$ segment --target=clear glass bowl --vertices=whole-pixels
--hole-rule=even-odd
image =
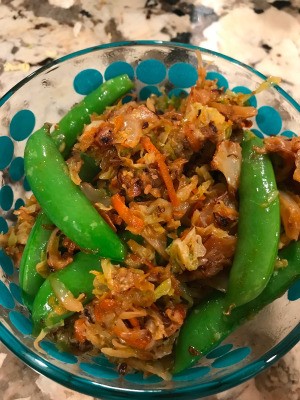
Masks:
[[[226,339],[218,348],[202,359],[198,365],[174,377],[171,382],[165,382],[155,377],[143,379],[141,374],[130,374],[120,378],[114,367],[102,357],[79,357],[58,351],[51,342],[42,343],[45,354],[38,353],[33,346],[32,328],[28,311],[22,304],[18,282],[18,273],[9,257],[0,250],[0,313],[0,338],[5,345],[26,363],[39,372],[68,387],[93,396],[111,399],[130,398],[161,399],[175,397],[179,399],[194,399],[220,392],[249,379],[270,365],[292,348],[300,338],[299,313],[300,281],[290,291],[265,309]],[[0,221],[0,230],[6,232],[9,225],[16,221],[13,211],[23,204],[23,199],[30,194],[30,189],[24,176],[23,157],[26,140],[31,133],[45,122],[57,122],[72,106],[104,80],[125,72],[135,79],[137,93],[142,100],[152,93],[159,93],[163,87],[167,93],[187,92],[195,82],[197,60],[195,52],[199,48],[189,45],[148,41],[116,43],[98,46],[80,51],[61,58],[36,71],[14,87],[0,99],[0,172],[2,176],[2,185],[0,193],[1,216]],[[280,86],[264,91],[251,100],[258,108],[258,114],[254,122],[255,132],[261,136],[273,134],[291,136],[296,134],[300,127],[299,106]],[[219,86],[241,91],[254,90],[266,77],[252,68],[226,56],[200,48],[208,70],[209,77],[218,79]]]

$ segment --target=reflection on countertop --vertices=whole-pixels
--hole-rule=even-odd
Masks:
[[[300,1],[254,0],[198,0],[194,1],[168,0],[132,0],[128,2],[117,0],[98,1],[94,0],[1,0],[0,5],[0,96],[34,70],[56,58],[83,48],[114,41],[142,39],[152,39],[190,43],[221,52],[253,66],[266,75],[274,75],[282,77],[282,86],[299,101],[300,95]],[[65,388],[38,374],[26,366],[0,344],[0,391],[2,400],[87,400],[91,398]],[[275,365],[252,380],[227,392],[208,398],[212,400],[284,400],[300,400],[300,344]]]

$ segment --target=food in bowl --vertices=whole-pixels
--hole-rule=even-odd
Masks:
[[[78,353],[102,353],[118,365],[121,375],[132,369],[156,374],[166,379],[190,366],[220,343],[231,331],[250,315],[278,297],[299,277],[300,250],[299,243],[300,219],[298,138],[269,137],[262,141],[249,131],[257,109],[247,104],[251,95],[220,89],[215,81],[206,79],[206,73],[200,61],[198,81],[187,97],[152,96],[145,101],[132,100],[123,104],[122,97],[134,86],[125,74],[108,81],[78,104],[56,126],[46,124],[28,139],[25,152],[26,175],[34,195],[17,211],[18,221],[1,240],[6,251],[20,266],[20,280],[24,301],[31,311],[38,342],[47,335],[62,349]]]

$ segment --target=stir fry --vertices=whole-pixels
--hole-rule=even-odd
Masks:
[[[29,138],[25,152],[25,170],[34,195],[17,211],[18,221],[0,240],[6,252],[20,268],[20,280],[24,302],[31,312],[38,344],[45,336],[56,342],[59,348],[76,353],[103,354],[119,367],[120,375],[136,369],[170,380],[172,372],[179,372],[190,366],[219,343],[247,317],[278,297],[299,277],[300,251],[299,241],[300,228],[300,138],[269,137],[263,140],[256,137],[249,130],[257,110],[247,103],[250,96],[219,88],[216,81],[206,79],[206,71],[199,58],[198,81],[186,98],[170,98],[166,95],[149,97],[146,101],[133,100],[123,105],[122,96],[134,87],[126,75],[108,81],[71,110],[51,131],[48,123]]]

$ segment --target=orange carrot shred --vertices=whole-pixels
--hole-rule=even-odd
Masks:
[[[168,168],[165,162],[165,158],[163,154],[160,153],[160,152],[154,145],[151,141],[149,137],[146,136],[141,139],[141,143],[144,149],[149,153],[154,153],[155,155],[159,170],[162,178],[164,182],[167,189],[168,194],[173,207],[178,207],[180,203],[173,185],[173,182],[169,173],[169,172]]]
[[[144,221],[132,213],[132,211],[126,206],[124,198],[118,194],[116,194],[112,196],[111,201],[113,207],[117,212],[119,215],[128,226],[128,229],[134,233],[139,233],[143,230],[144,226]]]

